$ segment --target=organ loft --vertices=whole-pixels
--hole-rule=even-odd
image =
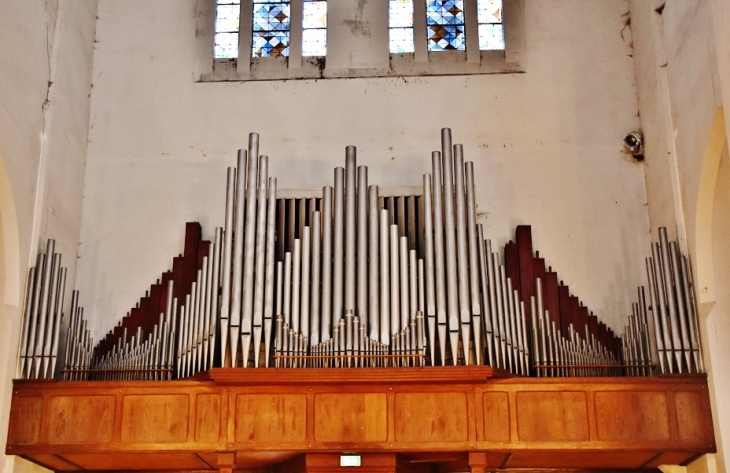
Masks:
[[[2,267],[11,268],[13,244],[31,256],[17,268],[15,323],[4,339],[13,350],[4,427],[7,471],[117,471],[290,473],[358,471],[404,473],[724,471],[721,361],[716,310],[723,310],[725,253],[718,246],[730,228],[718,215],[727,209],[727,135],[721,106],[709,121],[702,171],[695,176],[675,154],[684,157],[683,74],[660,67],[657,57],[686,58],[674,46],[678,17],[717,25],[713,0],[694,7],[679,3],[604,2],[598,13],[585,13],[581,0],[550,8],[550,2],[507,0],[341,1],[189,0],[187,12],[166,11],[158,4],[133,7],[104,0],[76,3],[58,0],[41,32],[53,26],[48,67],[60,90],[49,84],[43,143],[63,147],[53,133],[85,136],[80,180],[54,178],[63,159],[51,146],[41,150],[30,230],[6,216],[25,201],[0,131],[0,182],[12,183],[0,199]],[[539,47],[560,62],[563,47],[595,63],[584,42],[603,49],[616,72],[586,72],[592,80],[567,86],[570,74],[542,86],[566,101],[545,112],[547,98],[528,106],[508,88],[565,71],[540,60]],[[66,75],[69,57],[77,58],[91,81],[88,94]],[[133,28],[150,41],[168,34],[185,44],[141,42],[116,27]],[[695,65],[725,86],[722,61]],[[87,105],[82,120],[64,107],[67,95]],[[585,131],[594,143],[552,126],[551,120]],[[77,223],[70,235],[55,215],[66,210]],[[429,101],[439,113],[427,119],[414,112]],[[35,7],[15,5],[13,11],[29,22]],[[561,25],[560,15],[585,21],[589,28]],[[172,32],[181,23],[195,28],[195,39]],[[726,27],[693,33],[706,41]],[[187,64],[185,50],[209,51]],[[483,108],[496,107],[506,126]],[[647,84],[667,88],[658,99]],[[153,66],[136,64],[140,50]],[[534,82],[519,93],[537,94]],[[171,54],[154,59],[163,44]],[[572,104],[567,93],[586,94]]]

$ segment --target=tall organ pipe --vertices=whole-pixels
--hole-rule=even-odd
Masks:
[[[321,263],[320,251],[321,243],[321,234],[320,211],[313,211],[311,215],[311,232],[312,236],[311,241],[311,298],[310,321],[311,326],[310,333],[310,340],[311,346],[318,345],[321,339],[320,334],[320,285]]]
[[[334,183],[333,221],[334,227],[333,237],[334,249],[333,261],[332,300],[332,324],[337,324],[340,319],[344,316],[343,301],[343,289],[345,280],[344,267],[344,244],[345,232],[344,223],[345,215],[344,210],[345,188],[345,170],[341,167],[335,168]],[[340,336],[345,336],[341,332]]]
[[[425,311],[427,320],[430,356],[431,364],[436,366],[436,354],[435,350],[436,336],[436,299],[434,257],[433,210],[432,199],[432,183],[430,174],[423,174],[423,184],[424,190],[423,194],[424,204],[424,230],[425,236],[424,240],[425,252],[425,304],[426,306]]]
[[[390,315],[391,335],[397,334],[400,329],[400,299],[399,272],[400,268],[399,257],[399,234],[397,225],[390,225],[390,258],[391,280],[390,284],[391,292],[390,298],[391,304]]]
[[[440,350],[441,365],[446,365],[447,334],[447,313],[445,259],[446,257],[444,247],[443,197],[441,153],[435,150],[432,155],[433,189],[433,234],[435,263],[436,303],[436,309]]]
[[[222,228],[218,227],[215,232],[215,241],[212,270],[213,271],[211,280],[209,301],[210,318],[208,322],[209,328],[209,350],[208,352],[209,366],[212,367],[214,363],[219,314],[218,309],[219,305],[220,271],[222,243],[223,232]],[[168,292],[168,303],[167,307],[168,311],[167,318],[168,327],[174,327],[171,318],[173,302],[172,292],[173,284],[171,280]],[[221,332],[221,338],[224,338],[225,332]]]
[[[457,252],[455,231],[456,225],[456,219],[454,211],[453,166],[451,138],[451,129],[445,128],[441,130],[442,148],[443,186],[444,218],[444,224],[443,229],[445,234],[446,252],[446,278],[448,290],[447,306],[448,322],[451,346],[452,364],[456,365],[458,358],[459,321],[459,311],[457,261]]]
[[[252,132],[249,136],[249,155],[246,197],[246,211],[243,276],[243,292],[241,326],[241,336],[243,360],[243,368],[248,366],[251,337],[253,303],[253,296],[255,261],[256,225],[258,162],[258,147],[259,135]]]
[[[294,241],[292,259],[292,267],[291,314],[291,324],[290,326],[294,332],[298,333],[300,330],[300,318],[301,296],[300,292],[301,270],[301,240],[297,238]]]
[[[408,240],[407,236],[401,236],[398,238],[399,242],[399,251],[400,283],[400,322],[399,326],[402,331],[410,325],[410,312],[412,308],[410,307],[409,282],[409,263]]]
[[[493,328],[491,323],[489,306],[488,279],[487,266],[485,258],[483,228],[480,223],[477,227],[477,255],[479,263],[479,274],[481,293],[482,306],[484,307],[483,316],[484,335],[485,335],[487,348],[484,363],[495,366],[495,358],[493,354]]]
[[[37,307],[37,311],[34,325],[31,332],[31,342],[28,347],[30,353],[31,361],[29,368],[29,377],[38,377],[40,370],[40,359],[38,359],[42,348],[43,334],[48,298],[48,294],[50,283],[52,263],[52,257],[55,245],[55,240],[49,239],[47,243],[43,267],[40,291],[40,303]],[[31,376],[35,372],[35,376]]]
[[[385,208],[380,211],[380,226],[379,230],[380,236],[380,343],[386,345],[390,345],[390,334],[389,330],[391,317],[390,314],[391,309],[390,300],[390,250],[389,223],[388,212]]]
[[[259,157],[258,173],[257,206],[254,265],[253,314],[252,328],[254,347],[254,367],[258,367],[262,341],[266,279],[265,275],[267,251],[266,247],[267,215],[268,208],[267,197],[268,165],[268,158],[265,154]]]
[[[465,201],[463,146],[457,143],[454,147],[454,180],[455,184],[454,197],[456,216],[457,269],[458,279],[458,298],[462,340],[465,364],[469,365],[469,347],[471,327],[470,323],[472,312],[470,305],[469,284],[469,270],[467,233],[466,231],[467,221]]]
[[[31,267],[29,273],[26,294],[26,302],[23,321],[24,325],[22,335],[20,358],[20,377],[25,377],[27,360],[27,350],[31,327],[31,321],[35,291],[36,287],[35,281],[36,277],[36,268],[40,268],[39,264],[35,267]],[[40,262],[40,255],[38,255],[37,261]]]
[[[373,340],[379,340],[379,328],[380,324],[379,305],[379,285],[379,226],[378,203],[378,186],[372,185],[368,187],[368,210],[369,220],[368,225],[369,239],[369,268],[368,273],[369,279],[368,324],[366,324],[366,334]]]
[[[482,332],[481,307],[479,285],[480,285],[480,253],[478,247],[480,240],[478,234],[476,222],[476,208],[474,174],[473,163],[470,161],[465,163],[466,199],[469,274],[471,303],[471,313],[473,317],[473,335],[477,364],[482,364],[481,358],[483,353],[482,342],[481,338]]]
[[[57,253],[52,256],[51,278],[49,294],[49,298],[46,321],[44,329],[44,336],[40,354],[41,358],[40,374],[36,377],[43,379],[47,378],[50,361],[50,354],[55,324],[57,296],[59,282],[61,275],[61,255]]]
[[[309,226],[305,226],[302,233],[301,248],[302,259],[301,264],[301,286],[300,309],[300,331],[302,335],[308,338],[310,335],[310,287],[311,245],[311,230]]]
[[[368,320],[369,318],[368,307],[368,227],[367,223],[368,213],[367,209],[368,199],[368,168],[365,166],[357,166],[357,230],[356,234],[357,240],[357,288],[356,292],[357,302],[357,310],[355,313],[364,327],[368,327]]]
[[[228,345],[229,331],[229,318],[231,295],[231,268],[233,248],[234,216],[236,169],[230,166],[227,170],[226,198],[225,205],[225,219],[223,237],[223,256],[221,266],[221,287],[220,310],[220,340],[221,366],[227,366]]]
[[[332,325],[333,321],[332,302],[332,223],[333,188],[326,185],[323,189],[323,196],[321,204],[322,220],[322,282],[321,315],[321,338],[323,342],[332,338]]]
[[[354,312],[356,308],[356,283],[355,279],[356,275],[356,262],[355,258],[356,248],[356,197],[357,193],[356,186],[356,174],[357,170],[356,157],[356,148],[353,146],[346,146],[346,162],[345,173],[346,177],[345,190],[345,293],[344,308],[345,312],[350,311]]]
[[[59,285],[59,290],[57,298],[56,311],[57,312],[55,321],[54,332],[51,350],[51,358],[49,378],[52,378],[54,374],[58,351],[61,322],[65,295],[65,288],[67,272],[66,268],[62,268],[61,278]]]
[[[231,296],[229,322],[230,330],[231,366],[236,368],[240,336],[241,314],[242,280],[243,280],[244,224],[245,195],[247,156],[247,150],[238,150],[238,159],[236,189],[235,214],[234,221],[235,231],[232,258]],[[189,319],[189,308],[187,314]]]

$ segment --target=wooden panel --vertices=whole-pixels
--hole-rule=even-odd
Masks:
[[[315,394],[314,426],[315,440],[325,442],[384,442],[387,438],[387,399],[384,393],[363,394],[359,393],[347,394]]]
[[[48,415],[48,443],[74,444],[109,443],[112,439],[112,433],[114,417],[115,397],[111,396],[52,396],[50,402],[50,409]],[[85,428],[73,429],[68,429],[69,425],[83,425]]]
[[[128,395],[124,397],[123,404],[122,432],[121,439],[122,443],[170,443],[185,442],[187,438],[187,431],[189,411],[189,395]]]
[[[542,468],[581,469],[604,469],[609,466],[613,469],[637,469],[653,458],[657,454],[653,452],[612,452],[574,451],[533,451],[515,452],[507,465],[510,468],[528,468],[538,466]]]
[[[67,460],[87,470],[113,470],[117,471],[126,470],[209,470],[209,466],[200,459],[195,453],[185,452],[138,452],[128,453],[106,452],[96,453],[66,453],[62,456]]]
[[[508,442],[510,439],[509,414],[509,406],[508,393],[504,392],[487,392],[483,394],[484,441],[493,442]]]
[[[78,466],[73,464],[54,454],[35,454],[33,455],[27,455],[26,458],[55,471],[77,471],[82,470]]]
[[[597,432],[599,440],[628,441],[653,440],[669,440],[668,414],[665,394],[661,392],[633,391],[596,391],[595,397]]]
[[[302,394],[238,394],[236,402],[236,419],[235,442],[273,442],[277,443],[298,442],[304,442],[306,433],[306,395]]]
[[[645,468],[657,468],[662,465],[682,465],[696,457],[697,453],[693,452],[679,451],[674,451],[672,452],[664,452],[654,457],[651,461],[644,465]]]
[[[395,398],[395,412],[394,419],[396,440],[400,442],[462,442],[467,440],[467,406],[465,393],[396,393]]]
[[[221,432],[220,418],[221,414],[221,396],[217,394],[202,394],[197,396],[196,401],[196,416],[195,439],[198,442],[206,442],[213,443],[219,440]]]
[[[712,444],[714,440],[712,432],[709,428],[712,422],[709,406],[702,400],[707,397],[704,393],[696,391],[687,391],[683,392],[675,392],[674,396],[677,419],[679,437],[682,442],[694,442]]]
[[[39,396],[15,396],[11,405],[11,427],[8,434],[8,444],[31,444],[38,443],[40,434],[40,427],[43,402],[43,398]]]
[[[574,441],[589,441],[588,418],[585,392],[536,391],[534,392],[516,392],[517,427],[519,440],[524,441],[540,441],[551,442]]]

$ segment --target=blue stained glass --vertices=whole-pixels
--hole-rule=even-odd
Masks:
[[[389,0],[389,27],[394,28],[413,27],[413,0]]]
[[[427,9],[427,25],[463,25],[464,23],[463,0],[430,0]]]
[[[220,59],[238,58],[239,37],[238,33],[219,33],[215,35],[214,50],[214,57]]]
[[[427,0],[428,51],[465,50],[465,44],[463,0]]]
[[[253,13],[252,57],[276,57],[289,55],[290,28],[290,7],[289,2],[277,1],[254,0]]]
[[[254,4],[253,32],[264,31],[286,31],[290,30],[289,3],[270,3],[268,4]]]
[[[327,1],[307,1],[303,3],[303,29],[326,28],[327,24]]]
[[[240,5],[233,5],[225,4],[217,6],[216,14],[215,31],[218,33],[229,32],[238,32],[239,26]]]
[[[502,23],[502,0],[478,0],[478,24],[495,23]]]
[[[481,50],[504,50],[505,48],[503,25],[499,24],[479,24],[479,42]]]
[[[214,57],[218,59],[238,58],[238,49],[239,37],[238,32],[239,28],[240,2],[235,0],[225,0],[217,2],[216,9],[216,13],[214,41]]]
[[[252,51],[253,57],[277,57],[282,56],[287,57],[289,54],[289,31],[285,32],[261,32],[261,34],[255,34],[253,38]]]
[[[389,0],[389,49],[390,53],[410,53],[414,52],[413,15],[413,0]]]
[[[478,16],[479,44],[481,50],[504,50],[505,48],[503,19],[502,0],[478,0]]]
[[[326,56],[326,29],[308,29],[303,31],[302,42],[302,56]]]
[[[327,1],[318,1],[310,0],[303,3],[303,12],[302,49],[302,55],[306,57],[313,56],[326,56],[327,29]]]
[[[389,47],[390,53],[410,53],[414,52],[414,45],[413,28],[390,28]]]
[[[441,25],[434,25],[429,27],[429,51],[463,50],[465,49],[465,41],[463,27],[459,26]]]

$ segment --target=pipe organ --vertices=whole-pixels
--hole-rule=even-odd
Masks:
[[[656,372],[703,372],[694,296],[688,261],[663,228],[646,261],[648,287],[640,287],[622,336],[615,333],[575,297],[541,255],[533,251],[530,226],[518,226],[514,240],[497,249],[476,219],[474,163],[465,160],[463,146],[452,143],[450,129],[441,130],[441,149],[431,154],[432,169],[410,193],[394,195],[368,180],[368,166],[358,166],[356,147],[347,146],[344,167],[335,167],[333,183],[318,192],[277,194],[277,179],[268,174],[268,157],[259,153],[259,135],[251,133],[247,150],[239,150],[236,165],[227,169],[224,226],[215,229],[212,241],[203,241],[200,224],[187,223],[184,251],[138,303],[93,349],[76,290],[73,294],[63,379],[117,380],[186,378],[214,367],[351,368],[466,365],[487,365],[518,375],[542,377],[589,376],[647,376]],[[65,275],[51,241],[29,276],[21,358],[21,377],[50,378],[56,360]]]

